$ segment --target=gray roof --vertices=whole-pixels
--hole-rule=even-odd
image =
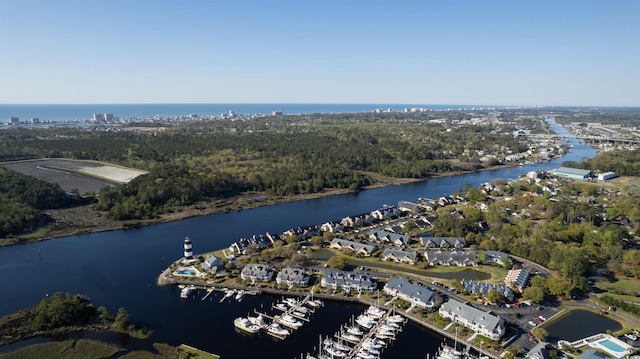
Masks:
[[[421,239],[424,246],[431,247],[462,247],[466,246],[466,242],[465,238],[461,237],[425,237]]]
[[[398,234],[390,232],[375,230],[370,230],[368,234],[370,237],[374,237],[380,241],[387,240],[390,242],[394,242],[399,241],[404,244],[408,244],[412,238],[410,236]]]
[[[425,251],[424,255],[430,264],[435,264],[439,262],[446,265],[472,265],[476,264],[476,257],[475,253],[471,252],[458,252],[454,251],[448,252],[439,251]]]
[[[429,303],[434,293],[430,290],[424,287],[418,286],[400,278],[394,277],[385,285],[385,291],[392,291],[394,290],[404,294],[408,297],[410,297],[420,301],[424,303]]]
[[[491,290],[496,290],[507,298],[513,298],[514,294],[513,290],[509,287],[503,285],[487,283],[481,282],[467,281],[463,279],[461,282],[464,289],[466,293],[478,293],[482,294],[486,296]]]
[[[298,268],[290,267],[286,267],[281,269],[281,271],[277,273],[276,281],[279,283],[289,283],[301,285],[308,285],[309,277],[303,268]]]
[[[405,257],[407,257],[413,261],[414,262],[416,261],[417,257],[417,253],[414,251],[408,251],[391,248],[385,248],[383,253],[382,256],[383,260],[386,256],[390,255],[397,259],[401,259]]]
[[[559,174],[575,175],[580,176],[586,176],[591,174],[591,170],[586,170],[574,168],[566,167],[561,167],[556,170],[554,170],[554,173]]]
[[[458,316],[467,320],[467,321],[479,324],[492,331],[500,325],[501,319],[499,316],[477,309],[465,303],[462,303],[452,299],[450,299],[441,306],[440,310],[446,312],[454,313]]]
[[[358,273],[350,271],[328,270],[323,275],[321,281],[321,285],[327,287],[337,287],[352,290],[362,290],[371,291],[376,288],[376,283],[369,273]]]
[[[355,251],[364,251],[370,254],[374,252],[378,247],[375,245],[369,245],[362,243],[346,240],[338,238],[334,238],[329,246],[338,246],[341,248],[351,248]]]
[[[587,350],[578,357],[578,359],[605,359],[612,358],[612,357],[605,353],[598,351],[590,349],[591,350]]]

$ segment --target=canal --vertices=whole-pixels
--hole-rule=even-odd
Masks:
[[[269,306],[276,298],[268,296],[247,297],[240,303],[220,303],[213,297],[203,302],[199,299],[181,300],[176,287],[157,287],[155,281],[161,271],[182,255],[182,246],[185,235],[192,239],[195,254],[227,247],[238,238],[266,232],[280,233],[290,228],[310,224],[316,224],[374,210],[386,204],[395,204],[400,200],[414,201],[419,197],[436,197],[452,193],[468,184],[475,187],[496,178],[515,178],[532,170],[558,168],[564,160],[577,161],[595,156],[595,150],[572,139],[573,150],[561,159],[525,166],[433,179],[425,182],[368,190],[357,193],[192,218],[180,221],[132,229],[72,236],[45,241],[0,248],[0,281],[3,285],[0,295],[0,317],[36,304],[45,296],[58,291],[87,294],[96,305],[104,305],[115,313],[119,307],[126,307],[133,321],[153,329],[152,341],[177,345],[184,343],[222,355],[223,359],[242,358],[299,358],[301,353],[312,351],[320,335],[331,334],[365,308],[359,305],[329,302],[315,318],[283,343],[266,336],[248,337],[235,332],[232,322],[234,317],[247,314],[257,308]],[[426,353],[434,354],[442,339],[431,332],[409,323],[392,348],[385,351],[383,358],[424,358]],[[567,133],[561,127],[551,122],[557,133]],[[133,341],[128,345],[138,345]]]

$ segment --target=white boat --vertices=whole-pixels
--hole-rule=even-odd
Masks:
[[[399,331],[400,327],[397,323],[390,321],[385,321],[383,324],[383,326],[386,326],[392,328]]]
[[[330,347],[326,347],[325,350],[331,357],[344,357],[348,354],[338,349],[333,346],[328,346]]]
[[[367,309],[366,314],[378,319],[382,317],[386,312],[386,311],[375,306],[372,305]]]
[[[347,345],[341,343],[333,340],[329,338],[326,338],[323,343],[326,346],[332,346],[342,351],[348,352],[352,350],[352,348]]]
[[[298,306],[300,303],[294,298],[285,298],[284,301],[286,304],[292,307]]]
[[[320,307],[324,304],[321,301],[316,299],[316,300],[311,299],[306,303],[313,307]]]
[[[180,296],[181,298],[185,299],[189,298],[189,297],[194,289],[194,287],[190,286],[188,286],[181,289]]]
[[[282,303],[277,303],[276,305],[275,303],[275,308],[286,312],[286,311],[290,310],[289,309],[286,304]]]
[[[351,327],[347,327],[346,330],[348,332],[355,335],[361,336],[365,333],[357,326],[349,326]]]
[[[375,348],[373,345],[365,343],[362,343],[361,348],[363,348],[368,352],[377,356],[381,355],[380,354],[380,350],[379,348]]]
[[[442,345],[436,356],[436,359],[461,359],[463,355],[463,353],[450,346],[446,345]]]
[[[284,314],[283,316],[279,318],[279,321],[283,324],[288,326],[298,328],[300,327],[304,324],[298,320],[298,319],[288,314]]]
[[[237,301],[241,301],[244,297],[245,295],[245,291],[243,290],[239,290],[235,296],[235,298]]]
[[[404,323],[405,319],[400,315],[390,315],[387,319],[387,321],[395,323]]]
[[[247,319],[249,320],[249,322],[262,328],[263,326],[264,328],[267,324],[264,319],[264,318],[261,314],[256,317],[251,317],[250,315]]]
[[[377,349],[382,349],[383,347],[383,341],[371,338],[366,338],[362,343],[363,348],[365,346],[366,346]]]
[[[360,342],[362,338],[361,337],[347,332],[342,332],[344,333],[341,333],[340,337],[348,341]]]
[[[374,359],[377,357],[365,350],[362,350],[362,349],[357,353],[357,357],[363,359]]]
[[[230,298],[231,297],[235,294],[235,290],[229,290],[225,291],[225,296],[224,294],[223,300],[226,299]]]
[[[260,330],[260,326],[257,325],[252,323],[248,318],[244,317],[239,317],[235,319],[234,320],[234,326],[239,329],[240,329],[249,333],[255,334],[256,333]]]
[[[271,323],[271,324],[267,326],[267,331],[273,334],[275,334],[279,336],[285,336],[290,334],[290,333],[287,329],[283,328],[277,323]]]

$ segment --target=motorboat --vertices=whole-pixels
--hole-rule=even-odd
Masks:
[[[371,305],[367,310],[367,315],[369,315],[375,318],[381,318],[385,313],[386,315],[386,311],[378,307]]]
[[[292,307],[295,307],[299,305],[299,302],[294,298],[285,298],[284,301],[286,304]]]
[[[283,324],[287,326],[298,328],[302,326],[304,324],[301,322],[296,318],[288,314],[285,314],[279,318],[279,321]]]
[[[192,286],[187,286],[183,288],[182,288],[180,293],[180,297],[183,299],[185,299],[189,298],[194,289],[194,287]]]
[[[377,349],[382,349],[383,347],[383,341],[374,339],[372,338],[366,338],[362,343],[363,348],[365,346]]]
[[[385,321],[383,324],[383,326],[386,326],[394,329],[395,330],[399,330],[400,328],[400,326],[396,323],[389,321]]]
[[[346,328],[346,331],[352,334],[360,336],[364,335],[364,331],[357,326],[351,326]]]
[[[329,338],[326,338],[323,343],[326,346],[332,346],[342,351],[348,352],[352,350],[352,348],[340,342],[335,341]]]
[[[344,357],[348,354],[340,350],[333,346],[329,346],[325,348],[325,351],[332,357]]]
[[[314,299],[307,301],[307,305],[308,304],[313,307],[320,307],[324,304],[319,300],[312,300]]]
[[[234,326],[239,329],[240,329],[249,333],[255,334],[256,333],[260,330],[260,326],[257,325],[252,323],[248,318],[244,317],[239,317],[235,319],[234,320]]]
[[[264,318],[261,314],[256,317],[251,317],[250,315],[247,319],[249,320],[249,322],[262,328],[263,326],[264,328],[267,324],[264,319]]]
[[[446,345],[443,344],[436,356],[436,359],[461,359],[463,355],[463,353],[450,346]]]
[[[363,359],[374,359],[377,357],[366,350],[361,349],[357,354],[357,357]]]
[[[239,290],[235,296],[235,298],[237,301],[241,301],[244,298],[245,294],[246,294],[244,290]]]
[[[362,338],[361,337],[347,332],[342,332],[344,333],[341,333],[340,337],[346,340],[351,341],[357,342],[361,341]]]
[[[368,352],[377,356],[381,355],[380,354],[380,348],[374,348],[372,344],[362,343],[361,348],[364,348]]]
[[[286,311],[290,310],[289,309],[286,304],[282,303],[277,303],[276,305],[275,303],[275,308],[286,312]]]
[[[398,314],[394,315],[390,315],[387,319],[387,321],[394,323],[404,323],[405,319],[400,315],[396,315]]]
[[[223,301],[227,299],[232,297],[235,293],[235,290],[231,289],[225,291],[225,294],[221,301]]]
[[[283,328],[277,323],[274,322],[267,326],[267,331],[273,334],[280,336],[285,336],[290,334],[290,333],[287,329]]]

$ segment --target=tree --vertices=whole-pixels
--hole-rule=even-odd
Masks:
[[[118,328],[122,329],[126,329],[129,326],[130,322],[130,318],[125,308],[121,307],[122,308],[119,308],[115,319],[114,322]]]
[[[329,257],[328,264],[329,266],[336,269],[343,270],[347,267],[349,263],[349,259],[345,256],[338,255],[330,258]]]
[[[486,299],[491,303],[497,304],[500,303],[504,302],[505,298],[503,294],[496,290],[490,290],[487,294]]]
[[[113,321],[113,317],[106,307],[102,306],[99,306],[97,310],[98,316],[100,320],[103,324],[111,323]]]
[[[526,288],[525,289],[523,293],[523,297],[525,300],[529,300],[536,303],[540,303],[540,302],[544,301],[544,290],[540,287],[535,287],[531,286]]]

